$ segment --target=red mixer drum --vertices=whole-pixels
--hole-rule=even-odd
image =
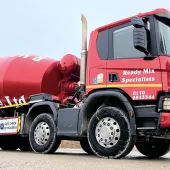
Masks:
[[[41,93],[48,93],[52,95],[56,96],[60,93],[60,89],[58,87],[58,83],[62,80],[64,76],[62,73],[61,65],[60,62],[50,58],[43,58],[39,56],[28,56],[24,55],[22,56],[18,56],[6,57],[0,58],[0,104],[1,106],[6,105],[23,103],[28,101],[30,95]]]

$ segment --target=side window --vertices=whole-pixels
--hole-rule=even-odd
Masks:
[[[112,50],[113,48],[112,55],[114,57],[111,57],[115,59],[126,58],[133,58],[144,57],[145,55],[145,53],[141,52],[134,48],[133,43],[133,26],[126,26],[128,27],[118,29],[114,31],[112,35],[113,35],[113,45]]]
[[[107,30],[100,32],[97,39],[97,48],[98,54],[101,60],[107,60],[108,56],[109,48],[109,41],[108,39],[109,35],[109,31]]]

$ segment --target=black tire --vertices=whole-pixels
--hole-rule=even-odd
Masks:
[[[87,138],[83,138],[85,139],[80,140],[80,145],[84,151],[90,155],[93,155],[94,153],[91,148],[88,142]]]
[[[136,147],[140,153],[148,157],[149,158],[156,158],[166,155],[170,150],[170,141],[169,141],[162,139],[152,139],[148,142],[138,142],[136,143]]]
[[[58,136],[57,138],[57,126],[54,121],[52,115],[45,113],[44,113],[37,116],[32,123],[29,134],[29,138],[30,144],[32,148],[33,151],[38,153],[42,153],[49,154],[54,153],[58,148],[60,146],[61,140]],[[45,122],[48,126],[47,130],[48,129],[50,132],[48,135],[49,137],[45,144],[41,145],[38,144],[35,140],[34,135],[34,131],[37,125],[42,122]]]
[[[0,148],[3,150],[17,150],[18,148],[18,140],[19,142],[18,138],[19,140],[18,136],[12,135],[8,135],[6,136],[1,136],[0,139]]]
[[[130,153],[134,146],[136,141],[136,137],[131,135],[130,123],[125,113],[125,112],[118,108],[112,107],[105,107],[100,109],[92,116],[92,117],[89,123],[88,130],[88,140],[91,147],[93,151],[97,156],[105,158],[113,158],[115,159],[124,157]],[[111,121],[112,118],[114,122],[110,122],[109,125],[104,127],[106,129],[107,127],[110,136],[111,135],[112,135],[109,140],[110,140],[110,146],[111,147],[107,148],[101,145],[98,141],[96,135],[95,137],[95,130],[99,121],[103,119],[103,118],[107,118],[106,121]],[[115,130],[116,133],[112,133],[114,128]],[[99,137],[102,136],[102,132],[101,133],[101,135],[99,134]],[[100,133],[101,129],[100,130],[96,133]],[[104,137],[100,139],[104,140]],[[114,140],[115,143],[111,142]],[[102,126],[103,123],[99,125]],[[110,129],[112,128],[112,129],[111,133]]]
[[[29,141],[29,137],[21,137],[19,145],[19,149],[22,151],[32,151],[32,149]]]

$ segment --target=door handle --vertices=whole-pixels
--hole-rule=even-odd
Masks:
[[[118,82],[119,80],[119,76],[118,75],[113,73],[109,73],[109,82]]]

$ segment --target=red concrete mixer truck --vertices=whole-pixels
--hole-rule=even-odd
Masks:
[[[59,61],[53,59],[32,55],[26,55],[3,57],[0,58],[0,148],[3,150],[14,150],[19,149],[23,151],[33,150],[34,152],[47,154],[55,152],[59,147],[62,140],[74,140],[79,141],[83,150],[89,154],[95,154],[99,157],[116,159],[124,157],[130,153],[134,146],[145,156],[154,158],[162,156],[169,152],[170,148],[170,39],[170,12],[163,8],[144,13],[140,13],[134,16],[117,21],[97,28],[91,32],[88,49],[87,48],[87,21],[84,15],[82,15],[82,50],[80,59],[72,54],[67,54]]]

